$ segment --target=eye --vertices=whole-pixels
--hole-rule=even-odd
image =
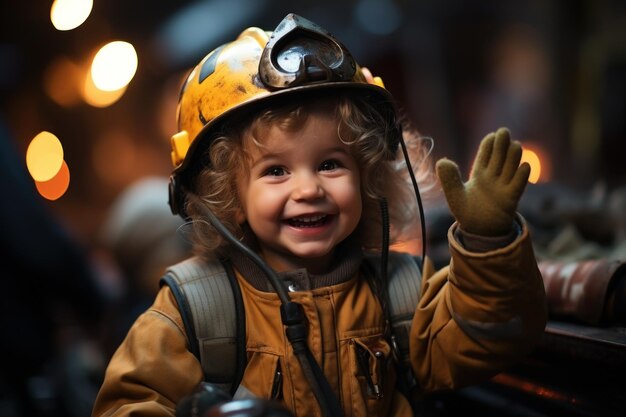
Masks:
[[[334,160],[326,160],[320,164],[319,169],[321,171],[327,171],[336,169],[340,166],[338,162]]]
[[[280,176],[285,175],[285,169],[279,166],[272,166],[264,172],[265,177],[266,176]]]

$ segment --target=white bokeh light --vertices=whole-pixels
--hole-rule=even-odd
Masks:
[[[64,31],[72,30],[84,23],[91,13],[93,6],[93,0],[55,0],[51,7],[50,14],[50,18],[53,25],[57,30]]]
[[[104,46],[98,51],[93,60],[91,67],[91,74],[94,85],[99,89],[105,91],[114,91],[125,87],[133,78],[137,69],[138,63],[137,54],[134,47],[130,43],[122,41],[113,41]]]

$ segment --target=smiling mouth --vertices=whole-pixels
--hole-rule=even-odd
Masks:
[[[312,216],[305,216],[292,218],[286,221],[290,226],[300,228],[310,228],[319,227],[325,225],[329,220],[331,216],[325,215],[316,215]]]

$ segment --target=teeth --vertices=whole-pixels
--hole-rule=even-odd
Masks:
[[[325,215],[316,215],[318,216],[304,217],[297,217],[292,219],[292,221],[307,223],[311,223],[320,221],[326,217]]]

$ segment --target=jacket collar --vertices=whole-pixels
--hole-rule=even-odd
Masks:
[[[347,238],[337,246],[332,264],[328,271],[323,274],[310,274],[305,268],[282,272],[278,274],[290,291],[305,291],[327,286],[339,284],[348,280],[356,274],[360,266],[364,256],[357,239],[353,234]],[[250,259],[234,248],[230,248],[226,255],[236,270],[257,290],[269,292],[275,292],[270,283],[260,268]],[[246,239],[252,248],[256,246]]]

